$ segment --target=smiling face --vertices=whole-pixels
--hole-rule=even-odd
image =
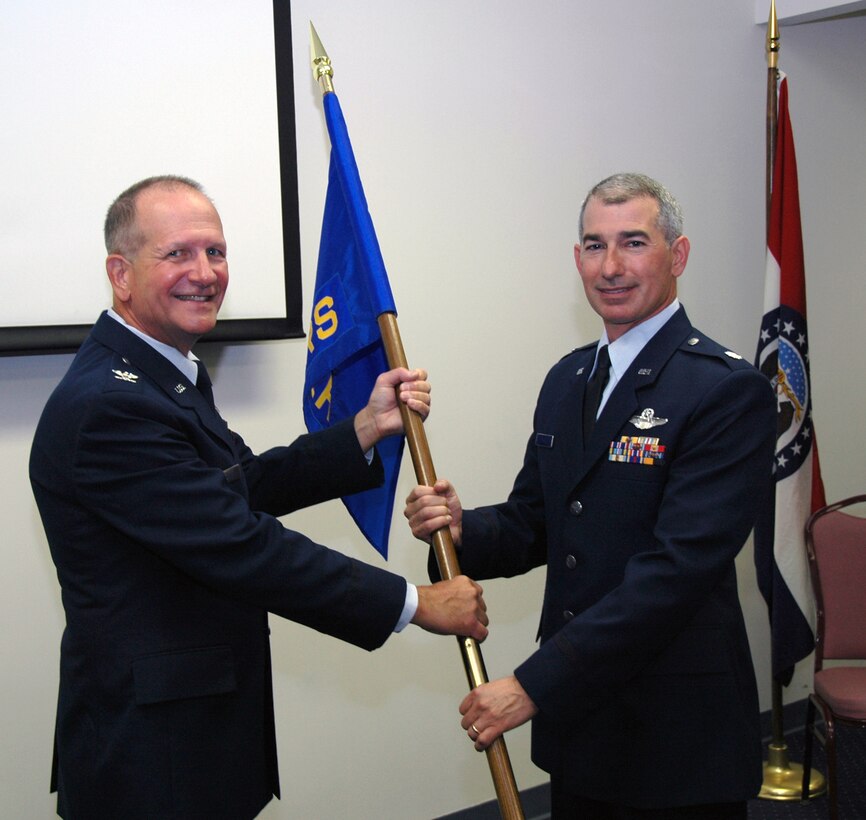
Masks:
[[[669,245],[658,223],[659,208],[656,200],[648,196],[641,196],[616,204],[606,204],[595,196],[587,203],[583,218],[584,230],[582,244],[574,246],[575,259],[588,301],[593,309],[602,317],[609,339],[613,342],[634,326],[657,314],[676,298],[676,281],[685,268],[690,248],[688,239],[681,235]]]
[[[226,245],[220,218],[211,202],[202,193],[183,185],[168,186],[158,185],[141,191],[135,200],[136,232],[141,239],[138,249],[129,255],[114,253],[107,256],[106,267],[114,294],[113,307],[126,322],[157,340],[173,346],[186,355],[199,337],[213,328],[228,284]]]

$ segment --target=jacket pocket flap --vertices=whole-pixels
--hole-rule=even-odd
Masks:
[[[198,649],[164,653],[139,658],[133,661],[133,672],[136,704],[141,705],[181,699],[228,693],[236,690],[237,686],[232,651],[229,646],[217,646]]]

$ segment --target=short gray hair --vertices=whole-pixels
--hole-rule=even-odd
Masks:
[[[601,181],[590,190],[581,206],[578,229],[579,241],[583,241],[585,210],[590,199],[596,197],[605,205],[621,204],[642,197],[650,197],[656,201],[659,211],[657,225],[662,232],[669,247],[683,232],[683,215],[679,204],[670,192],[659,182],[643,174],[629,172],[615,174]]]
[[[161,175],[150,177],[135,183],[119,195],[108,209],[104,225],[104,234],[106,249],[109,254],[119,254],[130,257],[137,253],[145,239],[138,227],[136,219],[136,202],[139,195],[144,191],[154,187],[161,187],[171,190],[181,187],[186,187],[204,194],[203,186],[190,178],[176,175]]]

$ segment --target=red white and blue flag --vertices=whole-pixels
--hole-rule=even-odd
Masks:
[[[777,396],[777,434],[773,497],[765,504],[755,530],[755,559],[758,583],[769,608],[771,629],[773,679],[786,686],[791,680],[795,664],[814,650],[814,608],[803,527],[811,513],[825,504],[813,424],[807,327],[805,274],[796,161],[788,105],[787,79],[783,79],[779,89],[778,120],[770,202],[763,319],[755,364],[771,381]]]

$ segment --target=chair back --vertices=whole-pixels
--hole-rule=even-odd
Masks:
[[[822,508],[810,517],[806,525],[806,540],[809,562],[817,608],[816,668],[820,668],[821,659],[866,659],[866,516],[866,495],[858,495]],[[856,510],[860,515],[851,514],[854,510],[842,511],[855,505],[863,505]]]

